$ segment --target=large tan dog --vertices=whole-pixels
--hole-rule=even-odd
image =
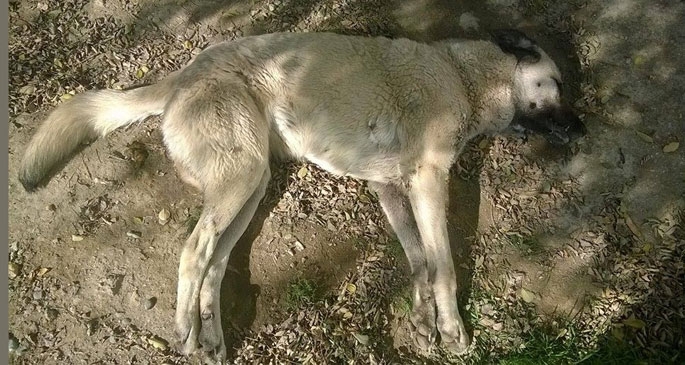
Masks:
[[[225,354],[219,307],[219,290],[230,252],[250,221],[270,179],[270,158],[292,158],[310,161],[333,173],[367,180],[377,192],[381,204],[408,257],[413,277],[413,312],[410,318],[416,343],[424,349],[432,346],[439,331],[443,346],[457,353],[465,351],[469,343],[456,301],[457,284],[447,231],[446,214],[449,169],[467,141],[478,134],[499,132],[512,124],[544,134],[552,143],[565,143],[585,133],[583,124],[560,100],[561,76],[553,61],[530,39],[518,31],[498,31],[491,41],[450,41],[427,45],[404,39],[350,37],[332,34],[269,34],[214,45],[197,56],[188,66],[154,85],[124,91],[104,90],[84,93],[56,108],[37,132],[26,151],[19,178],[29,192],[45,183],[55,168],[71,156],[80,144],[152,115],[163,115],[162,127],[165,144],[183,179],[204,193],[204,211],[182,251],[179,272],[176,325],[185,353],[200,348],[221,359]]]

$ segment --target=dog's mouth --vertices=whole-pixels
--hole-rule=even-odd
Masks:
[[[511,125],[513,129],[519,132],[528,131],[542,135],[550,144],[558,146],[565,145],[578,139],[586,134],[587,130],[584,124],[576,114],[569,107],[561,107],[551,110],[534,113],[517,113]]]

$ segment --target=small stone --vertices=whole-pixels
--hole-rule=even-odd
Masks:
[[[158,221],[160,225],[164,225],[168,223],[170,216],[170,212],[166,209],[162,209],[158,214]]]
[[[157,302],[157,298],[155,297],[151,297],[147,299],[144,304],[145,308],[145,309],[149,310],[153,308],[156,304]]]
[[[38,289],[34,290],[32,295],[33,299],[38,300],[42,299],[43,298],[43,294],[42,290]]]
[[[303,251],[305,248],[303,244],[299,241],[296,241],[294,245],[295,249],[298,251]]]
[[[77,235],[72,235],[72,241],[77,242],[81,241],[85,238],[83,236]]]
[[[59,313],[56,309],[51,308],[47,310],[46,314],[47,318],[51,321],[56,319],[58,317]]]
[[[48,204],[50,205],[46,206],[46,210],[51,211],[53,212],[57,210],[56,206],[54,205],[56,204]]]
[[[142,233],[138,231],[128,231],[126,234],[127,236],[135,239],[139,239],[142,237]]]
[[[17,264],[12,262],[9,262],[8,267],[8,275],[9,279],[15,279],[20,273],[20,269],[21,269],[20,265]]]
[[[8,342],[9,347],[8,348],[10,353],[17,351],[19,348],[20,344],[17,338],[16,339],[12,333],[10,333],[9,336],[9,344]]]

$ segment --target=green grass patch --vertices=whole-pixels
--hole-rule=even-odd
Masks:
[[[404,251],[402,246],[399,240],[396,239],[392,239],[388,242],[386,250],[389,255],[396,259],[400,259],[404,257]]]
[[[285,297],[285,305],[287,309],[292,310],[314,303],[322,298],[321,288],[317,284],[310,280],[303,278],[298,278],[291,282],[288,286]]]
[[[499,360],[499,365],[546,365],[569,364],[598,365],[644,365],[654,363],[669,363],[667,362],[656,362],[646,361],[643,355],[632,346],[611,338],[603,340],[597,348],[591,348],[586,346],[577,334],[575,326],[568,324],[561,329],[555,329],[537,326],[533,328],[529,335],[525,337],[524,347],[520,350],[509,354]]]
[[[592,352],[577,364],[590,365],[639,365],[653,363],[674,363],[670,361],[647,362],[636,348],[625,343],[614,339],[608,339],[603,342],[598,349]]]
[[[394,310],[396,315],[401,316],[407,316],[411,313],[413,305],[410,291],[411,287],[410,285],[405,285],[402,290],[398,290],[395,294],[392,303]]]
[[[502,365],[536,365],[573,364],[577,363],[587,354],[587,350],[583,349],[579,341],[575,335],[574,328],[570,326],[561,330],[554,330],[550,328],[538,327],[533,327],[530,333],[525,337],[524,348],[506,356],[498,362]]]

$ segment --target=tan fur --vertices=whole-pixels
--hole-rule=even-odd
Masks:
[[[558,103],[558,91],[551,81],[559,72],[543,51],[541,64],[527,69],[493,43],[482,41],[457,41],[426,45],[403,39],[369,38],[310,33],[306,34],[274,34],[246,38],[213,46],[199,54],[188,66],[158,84],[127,91],[95,91],[82,94],[53,111],[29,145],[19,178],[29,190],[40,184],[55,166],[75,151],[82,142],[150,115],[163,114],[162,132],[169,153],[184,179],[204,192],[205,208],[182,253],[179,274],[176,326],[185,352],[192,352],[199,346],[221,358],[225,353],[218,308],[220,283],[232,248],[249,222],[270,178],[269,160],[273,157],[309,160],[331,172],[370,181],[409,258],[414,278],[414,311],[411,318],[418,346],[430,347],[439,331],[444,345],[456,352],[465,351],[469,341],[456,305],[456,281],[447,234],[446,215],[448,171],[465,143],[477,134],[498,132],[509,125],[519,105],[527,105],[534,97],[551,104]],[[539,77],[547,82],[542,91],[529,90]]]

